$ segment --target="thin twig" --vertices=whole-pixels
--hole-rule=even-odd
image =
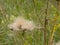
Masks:
[[[47,1],[46,4],[45,15],[44,27],[44,45],[47,45],[47,40],[46,42],[47,36],[46,38],[47,34],[47,29],[46,25],[48,25],[48,18],[47,20],[48,12],[48,6],[49,0],[45,0]]]

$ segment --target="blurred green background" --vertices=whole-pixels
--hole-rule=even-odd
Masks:
[[[0,0],[0,45],[43,45],[44,39],[43,38],[44,34],[43,36],[43,30],[34,29],[34,30],[30,32],[31,31],[27,31],[24,36],[23,38],[23,34],[22,36],[21,32],[17,31],[19,32],[17,32],[12,31],[6,26],[13,21],[15,17],[22,16],[29,20],[33,20],[36,24],[41,24],[39,25],[44,26],[44,21],[45,13],[46,5],[47,5],[45,0],[33,0],[35,1],[31,0]],[[48,6],[48,13],[49,11],[47,18],[49,18],[49,21],[47,27],[47,43],[48,41],[49,36],[51,29],[52,31],[53,25],[54,23],[52,21],[55,16],[57,9],[56,1],[54,0],[50,0]],[[55,33],[54,36],[54,42],[56,42],[60,40],[60,28],[58,28]],[[55,22],[58,24],[60,23],[60,18]]]

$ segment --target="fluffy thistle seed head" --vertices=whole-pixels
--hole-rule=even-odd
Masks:
[[[19,30],[20,29],[25,30],[23,29],[29,30],[33,30],[35,27],[34,23],[32,22],[34,21],[31,21],[27,20],[22,17],[17,17],[14,21],[14,22],[8,25],[9,28],[15,30]]]

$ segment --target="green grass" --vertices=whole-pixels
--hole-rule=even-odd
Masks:
[[[28,19],[28,20],[33,20],[34,22],[38,24],[40,23],[40,21],[38,21],[38,17],[36,15],[35,11],[34,11],[34,5],[33,5],[33,1],[32,0],[0,0],[0,45],[43,45],[43,32],[39,30],[36,29],[30,32],[28,31],[24,34],[24,36],[22,34],[19,30],[18,32],[11,31],[7,26],[10,23],[14,20],[15,17],[17,17],[17,16],[22,16],[25,17],[26,19]],[[38,5],[36,5],[37,6],[37,12],[39,17],[43,15],[40,15],[40,12],[42,12],[40,10],[42,6],[43,6],[44,4],[41,4],[41,2],[43,2],[43,1],[40,2],[40,1],[36,1],[36,4],[38,3]],[[42,17],[41,18],[42,19]],[[38,2],[39,2],[39,3]],[[40,4],[39,4],[40,3]]]
[[[44,24],[44,18],[45,14],[46,2],[45,0],[35,0],[35,7],[33,1],[34,0],[0,0],[0,45],[43,45],[44,40],[43,37],[43,31],[42,30],[34,29],[34,30],[30,32],[30,31],[25,32],[24,35],[25,36],[23,36],[21,31],[17,31],[17,32],[12,31],[7,27],[8,25],[9,24],[13,21],[15,17],[22,16],[27,19],[29,20],[33,20],[35,22],[33,23],[40,24],[42,27]],[[53,26],[51,26],[55,23],[52,23],[52,19],[53,19],[55,14],[57,10],[55,6],[57,5],[55,5],[56,3],[54,0],[53,2],[49,2],[49,9],[48,7],[49,15],[47,17],[50,19],[48,24],[50,25],[47,25],[47,36],[48,34],[47,39],[47,43],[48,41],[48,40],[50,32],[51,31]],[[55,42],[57,42],[60,38],[60,34],[59,36],[60,32],[59,34],[59,29],[57,29],[58,31],[57,30],[54,36]],[[60,23],[60,19],[56,21],[58,22],[56,23]]]

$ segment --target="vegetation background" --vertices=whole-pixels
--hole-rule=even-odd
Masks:
[[[59,12],[60,8],[59,10],[60,6],[60,1],[58,0],[0,0],[0,45],[44,45],[44,40],[46,40],[45,43],[46,41],[46,45],[51,45],[48,43],[51,43],[53,41],[54,44],[60,40],[60,10]],[[32,32],[28,31],[24,34],[24,38],[21,32],[15,32],[10,30],[7,26],[8,24],[12,22],[15,17],[17,17],[18,16],[22,16],[29,20],[33,20],[36,24],[41,25],[43,28],[45,24],[46,25],[44,29],[39,29],[41,30],[35,29],[31,31]],[[44,32],[46,35],[44,39]],[[47,22],[46,24],[44,23]],[[46,17],[46,21],[45,19]]]

